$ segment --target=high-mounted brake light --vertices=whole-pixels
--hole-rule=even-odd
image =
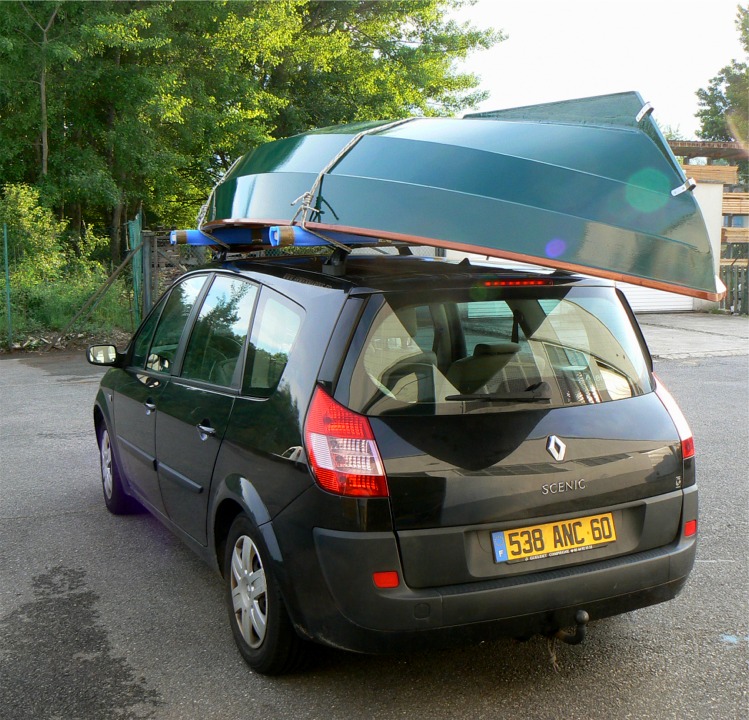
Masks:
[[[656,393],[672,419],[675,425],[681,441],[681,446],[683,459],[686,460],[695,456],[695,446],[693,436],[690,428],[681,410],[676,402],[660,380],[656,376]]]
[[[382,461],[368,419],[340,405],[321,388],[317,387],[312,398],[305,428],[305,436],[310,464],[317,483],[325,490],[339,495],[361,497],[387,497],[389,493]]]
[[[524,279],[520,280],[491,280],[483,282],[485,287],[510,287],[533,286],[538,286],[553,285],[554,281],[547,279]]]

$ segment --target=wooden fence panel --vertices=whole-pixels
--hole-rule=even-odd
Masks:
[[[749,287],[747,287],[747,277],[748,271],[746,266],[730,265],[730,266],[721,266],[720,271],[721,278],[727,289],[726,295],[721,304],[721,308],[729,311],[735,314],[749,314]]]

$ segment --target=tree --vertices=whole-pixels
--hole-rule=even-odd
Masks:
[[[464,58],[473,50],[490,47],[503,39],[500,32],[475,29],[448,19],[448,12],[465,3],[428,0],[381,0],[370,2],[310,2],[301,7],[301,24],[297,50],[270,69],[267,85],[284,103],[279,113],[274,137],[284,137],[310,128],[354,121],[397,118],[413,115],[450,115],[479,103],[486,95],[476,90],[478,77],[455,71],[455,60]]]
[[[237,158],[263,142],[323,126],[353,121],[423,114],[447,114],[477,103],[484,95],[474,91],[479,79],[455,70],[454,60],[501,40],[501,33],[479,30],[447,20],[448,11],[463,4],[457,0],[421,0],[366,2],[313,2],[306,0],[277,0],[273,2],[241,2],[175,3],[169,16],[173,31],[168,45],[163,48],[165,76],[170,82],[156,101],[161,115],[160,131],[168,134],[170,146],[181,155],[172,173],[162,176],[159,215],[172,217],[189,207],[191,214]]]
[[[47,93],[46,89],[47,67],[50,46],[53,42],[50,33],[53,27],[60,8],[59,3],[49,8],[49,16],[38,21],[25,2],[19,2],[22,9],[28,14],[39,33],[39,41],[28,38],[30,43],[38,49],[39,75],[40,113],[41,159],[41,175],[46,175],[48,171],[48,157],[49,153],[48,134]]]
[[[125,220],[143,206],[151,223],[169,225],[191,222],[210,189],[238,157],[263,142],[319,126],[359,120],[454,113],[481,100],[477,77],[457,71],[454,61],[502,40],[500,32],[482,31],[448,19],[449,12],[463,4],[460,0],[384,0],[373,2],[303,0],[174,2],[28,0],[0,4],[0,176],[6,182],[33,184],[40,192],[41,201],[68,221],[73,232],[81,235],[92,225],[107,229],[113,263],[122,255],[122,230]]]
[[[139,105],[154,85],[159,72],[148,55],[165,40],[151,33],[166,9],[165,3],[107,2],[34,2],[0,4],[0,173],[7,180],[35,184],[42,193],[42,200],[62,217],[71,217],[73,230],[82,235],[86,225],[99,225],[109,229],[112,259],[117,262],[121,253],[121,230],[130,198],[138,199],[155,169],[154,157],[158,157],[148,122],[144,122]],[[38,97],[30,96],[29,87],[44,87]],[[44,57],[37,57],[45,39],[47,43]]]
[[[704,140],[748,142],[749,138],[749,56],[749,6],[738,6],[736,22],[736,26],[740,34],[740,40],[745,53],[744,61],[733,60],[711,79],[708,87],[697,91],[700,108],[696,115],[700,119],[701,125],[697,135]]]
[[[50,73],[68,56],[68,48],[60,39],[59,25],[61,17],[61,2],[18,2],[6,4],[0,17],[0,55],[13,58],[13,62],[0,64],[0,102],[3,109],[2,118],[16,139],[32,140],[29,142],[4,146],[4,154],[31,165],[30,171],[39,178],[48,174],[49,143],[48,80]],[[5,180],[23,178],[10,178],[6,176]]]

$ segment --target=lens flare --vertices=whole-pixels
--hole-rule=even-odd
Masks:
[[[546,244],[545,251],[547,258],[557,258],[564,254],[566,250],[567,244],[565,241],[559,238],[554,238]]]
[[[646,168],[631,175],[626,188],[626,198],[629,205],[634,209],[643,213],[650,213],[660,209],[669,201],[671,187],[667,176],[654,168]]]

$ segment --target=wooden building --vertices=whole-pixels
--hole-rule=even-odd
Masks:
[[[749,251],[749,186],[740,184],[737,162],[749,160],[749,147],[746,143],[707,141],[668,141],[672,151],[681,161],[685,174],[700,183],[723,184],[721,247],[721,264],[730,264],[739,259],[745,265]],[[694,162],[698,159],[702,160],[700,164]]]

